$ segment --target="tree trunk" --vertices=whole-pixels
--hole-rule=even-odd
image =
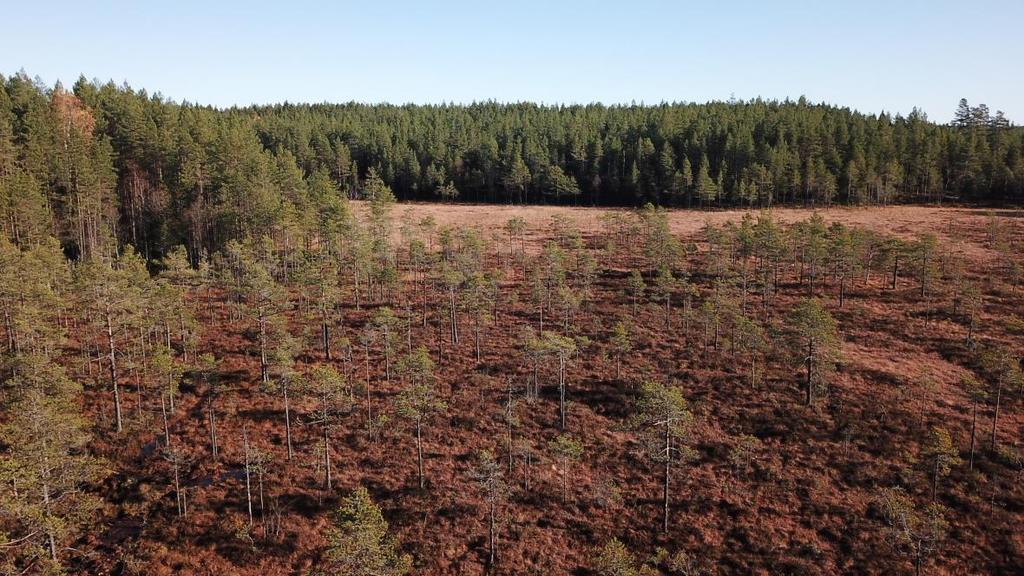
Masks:
[[[507,448],[509,461],[508,464],[508,472],[511,478],[513,471],[514,459],[513,436],[513,427],[510,419],[507,425]]]
[[[253,523],[253,512],[251,486],[251,470],[250,451],[245,427],[243,427],[243,445],[245,461],[245,479],[246,493],[249,527],[252,527]]]
[[[331,360],[331,353],[329,333],[329,328],[325,312],[321,323],[322,335],[322,344],[326,360]]]
[[[115,415],[116,431],[121,432],[123,428],[122,421],[120,395],[116,365],[116,351],[112,323],[110,305],[108,301],[105,311],[106,328],[109,351],[108,355],[110,379],[114,396],[115,406]]]
[[[179,468],[177,457],[175,454],[173,464],[173,474],[178,516],[180,517],[184,515],[183,502],[180,489]]]
[[[214,403],[214,399],[212,393],[208,400],[208,416],[210,435],[211,452],[213,457],[217,459],[219,452],[218,441],[217,436]]]
[[[387,326],[384,327],[384,354],[385,358],[386,380],[387,384],[390,384],[390,342],[391,344],[390,335],[390,328]]]
[[[326,490],[329,492],[332,490],[332,469],[330,453],[329,428],[327,421],[328,414],[325,407],[324,414],[324,424],[323,428],[324,448]]]
[[[1001,398],[1002,382],[1002,378],[999,378],[997,388],[996,402],[995,402],[990,442],[991,450],[995,452],[997,437],[997,429]]]
[[[524,488],[528,493],[530,489],[531,472],[532,466],[532,458],[530,452],[526,451],[524,454]]]
[[[369,427],[372,419],[371,402],[370,379],[369,348],[369,344],[364,345],[365,367],[366,406],[367,418],[367,426]]]
[[[457,315],[455,297],[455,292],[454,288],[449,288],[449,301],[450,323],[451,329],[450,340],[452,345],[457,345],[459,339],[458,332]]]
[[[489,564],[493,567],[496,557],[496,541],[495,526],[496,504],[492,501],[489,507]]]
[[[419,480],[419,486],[422,491],[425,485],[423,461],[422,440],[422,435],[421,431],[422,425],[419,419],[416,424],[416,434],[417,456],[417,465]]]
[[[45,482],[43,482],[42,487],[44,506],[44,518],[49,520],[50,514],[50,505],[51,501],[49,485]],[[57,554],[55,538],[53,532],[47,529],[46,533],[47,543],[51,559],[55,564],[57,561]],[[39,471],[44,478],[48,475],[44,465],[44,469]]]
[[[972,408],[972,420],[970,442],[970,449],[969,470],[973,470],[973,467],[975,455],[976,429],[977,421],[977,410],[978,404],[976,400],[974,400]]]
[[[166,404],[164,400],[164,396],[165,395],[161,394],[161,408],[163,424],[165,440],[165,446],[170,446],[168,421]]]
[[[811,405],[813,401],[813,386],[812,369],[814,349],[813,340],[808,340],[808,354],[806,362],[806,404]]]
[[[475,321],[474,331],[475,333],[475,350],[476,360],[478,364],[481,360],[481,333],[480,320],[478,316]]]
[[[568,474],[568,458],[562,458],[562,501],[563,503],[567,502],[567,496]]]
[[[260,363],[261,373],[261,377],[264,384],[269,383],[269,369],[267,356],[266,335],[266,318],[261,310],[258,321],[259,327]]]
[[[287,382],[282,383],[284,401],[286,425],[287,460],[291,461],[293,456],[292,438],[291,434],[290,419],[290,408],[288,390],[289,387]]]
[[[669,528],[669,491],[670,479],[671,457],[671,442],[670,423],[665,423],[665,447],[666,451],[665,458],[664,474],[663,497],[663,531],[667,533]]]
[[[560,429],[564,431],[565,429],[566,418],[565,401],[565,357],[560,355],[559,358],[559,373],[560,415]]]

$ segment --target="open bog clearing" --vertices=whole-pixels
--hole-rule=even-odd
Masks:
[[[745,214],[756,216],[767,212],[781,222],[790,223],[803,219],[816,212],[828,222],[839,222],[905,238],[911,238],[922,232],[932,232],[944,240],[958,243],[973,255],[986,256],[990,252],[984,245],[985,222],[993,215],[1013,229],[1020,230],[1024,223],[1024,210],[999,208],[990,210],[978,208],[916,206],[885,206],[810,208],[734,209],[705,211],[684,209],[667,209],[666,213],[671,230],[675,235],[688,236],[697,233],[708,223],[719,225],[730,221],[739,222]],[[621,208],[477,204],[447,204],[411,202],[398,204],[393,214],[396,226],[405,221],[418,222],[425,218],[432,218],[438,226],[471,226],[488,233],[500,233],[510,218],[523,218],[527,226],[527,242],[536,250],[549,236],[552,218],[557,216],[566,218],[587,233],[592,234],[604,230],[608,216],[626,214],[637,210]],[[365,202],[355,200],[352,204],[357,212],[365,211]]]

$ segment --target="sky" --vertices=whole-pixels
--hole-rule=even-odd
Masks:
[[[384,1],[148,1],[138,2],[6,0],[0,10],[0,74],[10,75],[23,70],[51,85],[58,80],[70,86],[79,76],[127,84],[165,97],[221,107],[280,102],[464,103],[486,100],[553,103],[642,103],[800,97],[871,112],[908,113],[915,105],[936,122],[949,122],[960,98],[1001,110],[1018,125],[1024,123],[1024,0],[953,2],[944,0],[832,1],[827,0],[579,1]]]

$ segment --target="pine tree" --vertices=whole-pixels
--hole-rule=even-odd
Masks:
[[[697,172],[694,178],[694,186],[697,196],[700,200],[702,206],[711,205],[718,197],[720,192],[717,183],[709,176],[709,162],[707,156],[703,155],[699,164]]]
[[[949,433],[946,429],[939,427],[933,427],[929,432],[922,452],[932,476],[931,483],[932,501],[936,501],[939,478],[949,474],[951,468],[959,463],[958,451],[954,445]]]
[[[543,350],[555,357],[558,363],[557,369],[559,396],[559,414],[560,430],[565,430],[566,424],[566,393],[567,389],[566,368],[569,358],[577,352],[577,345],[572,339],[550,332],[543,332],[541,336]]]
[[[359,487],[346,497],[337,510],[333,527],[327,534],[328,544],[322,574],[334,576],[399,576],[410,573],[413,562],[410,557],[401,553],[395,539],[388,535],[388,525],[379,508],[373,501],[365,488]]]
[[[612,538],[595,554],[593,564],[594,572],[599,576],[640,576],[640,571],[636,568],[637,563],[636,559],[623,543],[616,538]]]
[[[916,575],[920,576],[925,562],[937,549],[946,535],[948,524],[944,517],[944,510],[934,503],[922,509],[918,508],[907,494],[900,488],[882,489],[876,500],[888,525],[888,535],[891,545],[897,550],[910,556],[914,563]]]
[[[483,451],[477,454],[477,462],[472,472],[472,476],[483,496],[488,508],[488,543],[489,565],[493,567],[496,561],[498,548],[497,541],[497,523],[498,507],[503,501],[507,494],[508,488],[502,472],[502,467],[489,451]]]
[[[807,406],[813,404],[815,397],[815,392],[824,388],[827,382],[827,377],[833,370],[840,356],[841,342],[835,321],[825,307],[816,299],[805,299],[798,304],[791,314],[789,320],[793,341],[793,350],[797,351],[806,374],[804,379]]]
[[[558,435],[549,444],[549,449],[560,464],[559,469],[562,481],[562,486],[561,497],[563,503],[567,502],[568,498],[569,486],[571,479],[571,466],[573,462],[579,461],[583,454],[583,447],[581,443],[570,435],[562,433]]]
[[[344,376],[331,365],[317,365],[310,373],[309,380],[311,391],[316,397],[318,405],[314,422],[320,424],[322,431],[324,466],[324,482],[325,488],[329,493],[333,488],[333,469],[331,451],[331,432],[341,418],[351,413],[355,406],[355,402],[352,392],[350,383],[346,382]]]
[[[11,536],[3,548],[25,572],[32,568],[60,572],[61,560],[72,541],[95,520],[101,500],[85,488],[102,477],[104,468],[101,461],[84,450],[88,442],[87,423],[80,413],[77,399],[80,389],[67,378],[62,369],[42,356],[24,358],[13,381],[3,382],[2,388],[17,390],[17,398],[5,408],[9,418],[0,428],[0,442],[9,448],[0,464],[0,517]]]
[[[615,377],[617,381],[621,376],[621,370],[622,358],[627,355],[632,351],[633,345],[628,324],[623,321],[617,321],[613,327],[609,342],[613,350],[616,361],[616,370]]]
[[[436,396],[434,366],[426,347],[421,347],[401,360],[398,365],[398,372],[403,382],[403,388],[398,395],[396,409],[398,415],[411,421],[415,428],[417,467],[420,489],[425,488],[425,478],[423,456],[423,442],[422,433],[424,425],[433,417],[447,409],[447,404]]]
[[[635,417],[635,423],[643,435],[644,446],[650,458],[663,466],[663,531],[667,532],[669,528],[671,472],[674,465],[687,462],[695,458],[695,453],[687,444],[690,437],[693,418],[681,391],[676,387],[654,382],[648,382],[643,385]]]

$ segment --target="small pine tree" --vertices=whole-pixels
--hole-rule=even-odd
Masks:
[[[639,300],[642,299],[646,288],[646,285],[642,276],[638,270],[633,270],[627,280],[626,290],[631,299],[632,305],[632,315],[635,317],[637,310],[637,305]]]
[[[939,427],[933,427],[929,432],[922,453],[928,466],[931,477],[931,484],[932,500],[936,501],[939,478],[949,475],[952,467],[960,462],[958,451],[946,429]]]
[[[686,443],[689,438],[692,421],[692,417],[682,393],[678,388],[654,382],[649,382],[644,384],[638,404],[635,422],[642,434],[647,453],[652,460],[663,465],[663,530],[668,532],[669,524],[671,472],[674,464],[691,460],[697,455]]]
[[[617,321],[613,327],[609,341],[614,353],[616,364],[616,368],[615,377],[617,381],[621,376],[621,366],[623,357],[629,354],[633,348],[629,325],[623,321]]]
[[[811,405],[814,401],[816,391],[825,388],[827,375],[832,372],[840,356],[841,341],[838,332],[836,322],[826,308],[816,299],[805,299],[799,303],[790,316],[789,322],[792,333],[794,350],[799,350],[800,363],[805,367],[806,404]]]
[[[638,576],[639,572],[636,566],[637,562],[634,556],[618,538],[613,538],[595,553],[593,565],[594,572],[598,576]]]
[[[560,463],[560,470],[562,481],[562,501],[566,503],[568,496],[568,491],[571,476],[571,472],[570,468],[572,463],[580,460],[583,454],[583,446],[578,440],[566,434],[561,434],[549,443],[549,448],[554,456]]]
[[[491,452],[483,451],[478,454],[476,465],[472,472],[472,476],[481,491],[488,506],[488,533],[489,565],[494,566],[497,556],[497,520],[498,506],[506,495],[508,488],[502,471],[502,467]]]
[[[342,502],[336,514],[335,524],[328,534],[325,568],[321,573],[325,576],[400,576],[410,573],[412,565],[411,557],[401,553],[394,538],[388,535],[388,526],[379,507],[373,502],[366,488],[359,487]]]
[[[415,428],[418,478],[421,490],[425,485],[422,430],[424,426],[433,416],[446,410],[448,405],[438,397],[435,387],[434,365],[426,348],[421,346],[416,351],[402,359],[398,366],[398,372],[404,382],[404,387],[398,395],[396,411],[398,415],[411,421]]]
[[[894,549],[911,557],[914,563],[916,574],[920,575],[925,561],[934,554],[945,537],[948,525],[944,518],[944,509],[934,503],[920,510],[902,488],[882,489],[877,498],[877,502],[888,525],[888,537]]]

